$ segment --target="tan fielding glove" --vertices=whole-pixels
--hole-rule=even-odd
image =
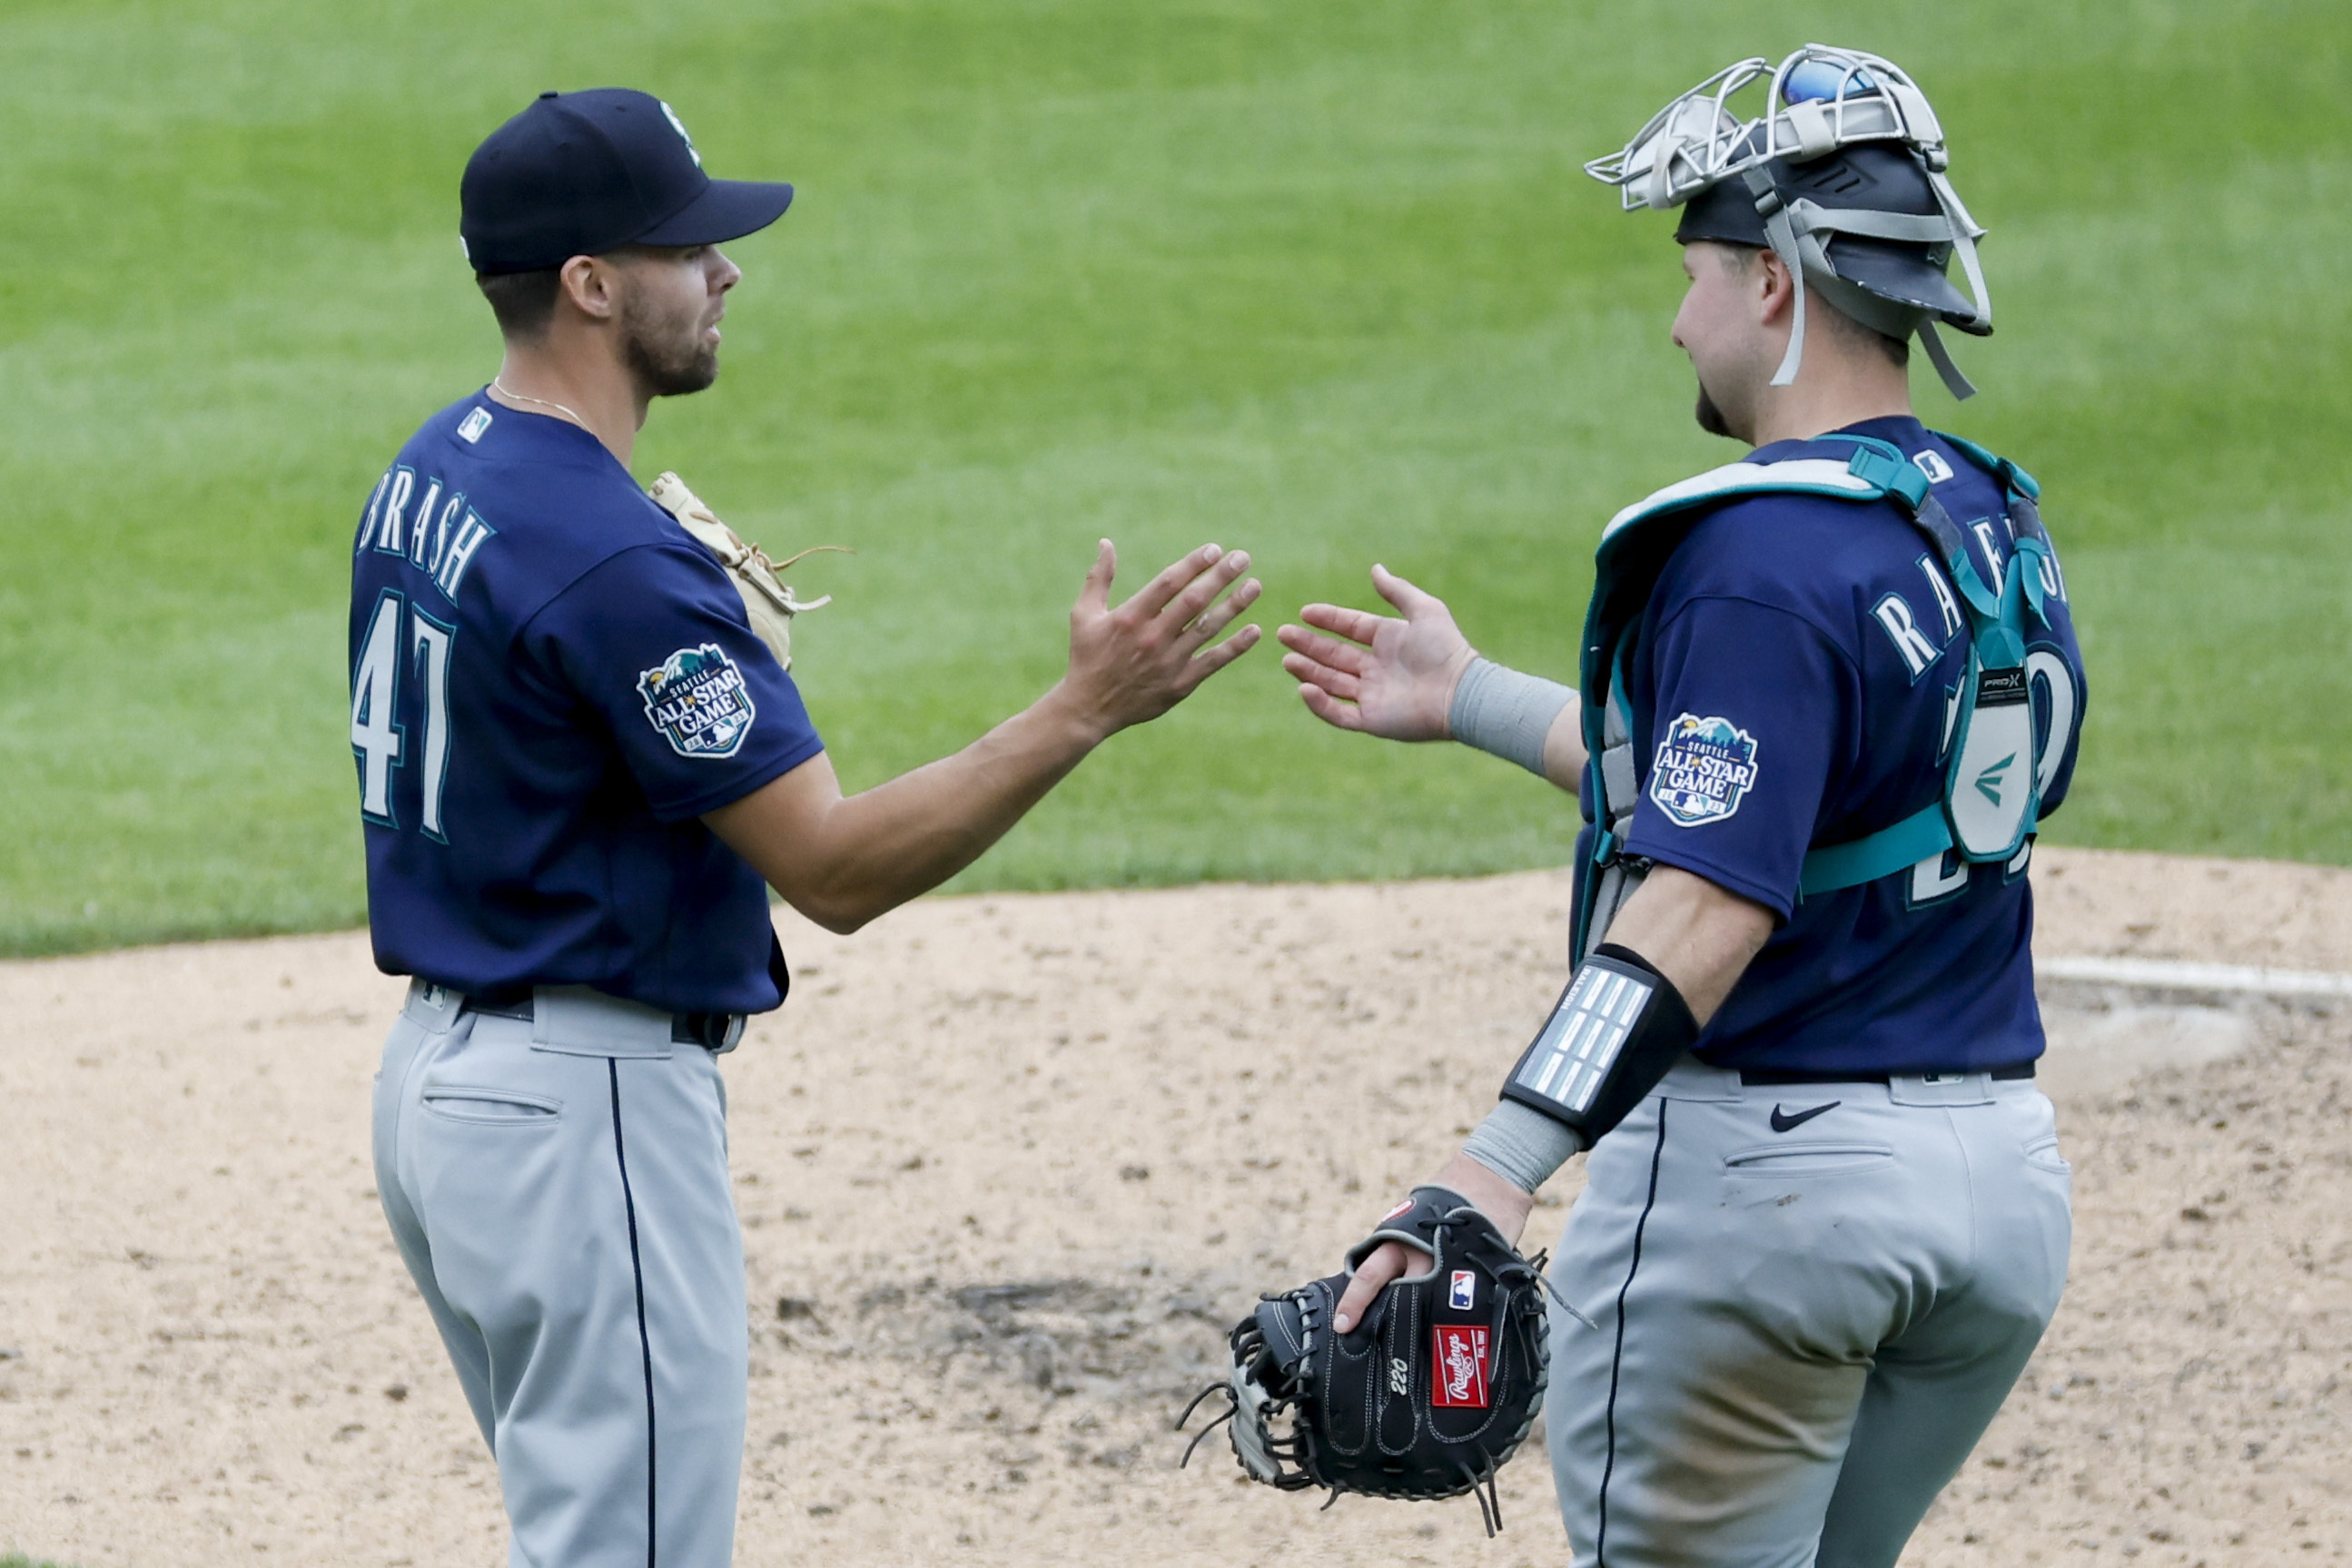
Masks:
[[[829,604],[830,595],[803,602],[781,580],[781,572],[817,549],[848,551],[845,547],[815,546],[780,562],[772,561],[758,545],[747,543],[699,500],[674,472],[663,472],[650,486],[649,496],[719,559],[741,596],[751,630],[772,650],[782,668],[791,668],[791,621],[798,613]]]

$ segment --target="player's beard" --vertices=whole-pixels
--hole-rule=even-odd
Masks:
[[[1696,420],[1702,430],[1711,435],[1728,438],[1733,436],[1733,433],[1725,415],[1703,382],[1698,387],[1695,413]]]
[[[699,310],[673,317],[659,315],[647,308],[638,289],[624,292],[621,302],[622,347],[625,362],[641,389],[650,397],[690,394],[712,386],[718,373],[718,348],[704,341]]]

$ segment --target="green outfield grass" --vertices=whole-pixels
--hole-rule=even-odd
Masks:
[[[863,785],[962,743],[1054,678],[1066,605],[1097,534],[1116,537],[1131,575],[1205,538],[1254,550],[1275,620],[1311,597],[1361,597],[1373,558],[1445,594],[1486,652],[1565,674],[1600,521],[1651,487],[1732,454],[1691,427],[1689,372],[1665,335],[1679,282],[1665,219],[1627,216],[1578,170],[1708,69],[1821,37],[1893,54],[1935,94],[1987,243],[2001,335],[1961,351],[1987,395],[1962,411],[1920,377],[1927,416],[2017,456],[2042,477],[2090,660],[2094,696],[2077,791],[2052,835],[2071,843],[2352,861],[2352,136],[2341,0],[2269,3],[1625,5],[1537,0],[1097,0],[318,5],[286,0],[19,0],[0,11],[0,488],[8,570],[0,581],[0,951],[352,925],[363,917],[342,646],[349,538],[372,481],[420,418],[488,379],[497,344],[455,244],[457,174],[474,142],[541,88],[636,83],[674,100],[717,172],[795,179],[803,194],[779,228],[745,242],[719,388],[657,411],[638,452],[641,476],[676,466],[744,531],[775,547],[854,545],[797,574],[838,604],[801,624],[798,673],[847,780]],[[1374,745],[1321,730],[1260,652],[1168,721],[1118,739],[959,885],[993,887],[1480,872],[1562,861],[1570,824],[1557,798],[1491,758]]]

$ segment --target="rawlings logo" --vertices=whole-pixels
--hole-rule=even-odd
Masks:
[[[1408,1212],[1413,1206],[1413,1200],[1409,1197],[1400,1202],[1383,1217],[1383,1223],[1392,1220]]]
[[[1433,1325],[1433,1368],[1431,1395],[1432,1406],[1486,1408],[1491,1405],[1486,1375],[1487,1330],[1484,1326],[1455,1324]]]

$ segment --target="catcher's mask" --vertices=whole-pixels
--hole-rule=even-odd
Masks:
[[[1948,158],[1939,124],[1924,94],[1899,67],[1868,53],[1809,44],[1774,68],[1754,57],[1721,70],[1670,102],[1621,152],[1585,165],[1592,177],[1619,187],[1625,210],[1685,208],[1675,237],[1768,247],[1833,307],[1874,330],[1901,340],[1916,332],[1949,391],[1962,400],[1976,391],[1953,363],[1937,330],[1938,322],[1980,337],[1991,333],[1990,306],[1975,245],[1982,235],[1946,176]],[[1798,288],[1790,341],[1772,384],[1789,386],[1801,364],[1805,323],[1804,288]],[[1769,78],[1764,115],[1742,120],[1727,105],[1744,88]],[[1969,286],[1965,295],[1946,276],[1956,254]]]

